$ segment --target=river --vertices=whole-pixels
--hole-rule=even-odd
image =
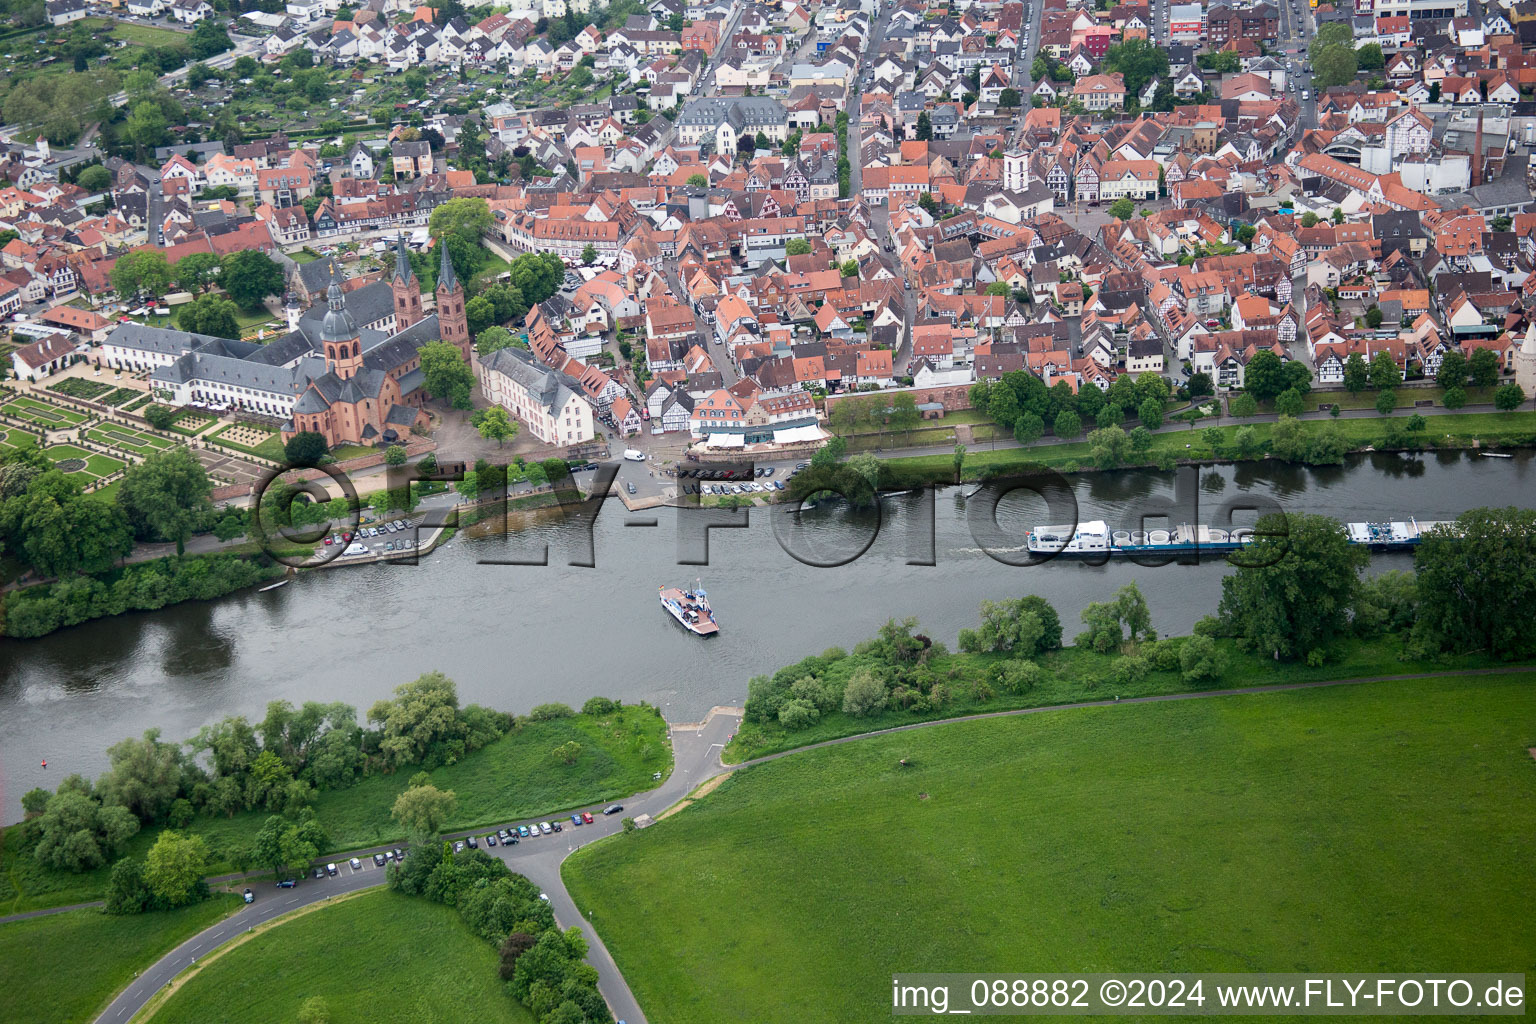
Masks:
[[[677,511],[628,514],[610,501],[593,528],[594,568],[567,564],[580,529],[573,522],[545,519],[509,538],[458,537],[414,567],[380,564],[312,573],[284,588],[89,623],[34,641],[0,640],[0,816],[17,820],[20,794],[36,785],[52,788],[70,771],[94,777],[106,766],[105,747],[154,725],[178,740],[228,713],[260,718],[270,699],[348,701],[362,712],[398,684],[437,668],[457,680],[461,699],[521,713],[546,700],[578,704],[594,694],[661,705],[670,721],[695,721],[713,705],[743,702],[749,677],[835,645],[850,647],[892,616],[917,615],[926,631],[953,646],[958,629],[974,623],[980,600],[1037,593],[1056,604],[1070,638],[1083,606],[1136,579],[1146,595],[1159,631],[1181,634],[1218,604],[1223,562],[1150,568],[1118,560],[1098,567],[1064,561],[1020,568],[989,557],[970,533],[962,490],[938,491],[933,500],[933,565],[907,564],[927,532],[917,496],[887,498],[883,529],[863,556],[835,568],[815,568],[785,553],[763,509],[752,511],[748,528],[710,530],[708,566],[677,565],[679,549],[697,549],[697,534],[680,542]],[[1231,499],[1270,498],[1286,511],[1327,513],[1343,520],[1450,518],[1472,506],[1536,504],[1536,467],[1529,452],[1499,460],[1458,453],[1365,455],[1342,467],[1309,468],[1259,462],[1188,472],[1199,494],[1201,521],[1212,522],[1216,504]],[[1172,474],[1136,471],[1078,477],[1072,485],[1081,518],[1125,522],[1126,511],[1173,492]],[[702,577],[723,628],[707,642],[685,633],[658,608],[654,589],[661,583],[687,585]],[[803,531],[826,562],[859,546],[867,523],[838,506],[807,511]],[[1005,502],[998,511],[1003,528],[1054,521],[1039,500],[1028,495]],[[482,564],[548,542],[549,566]],[[1372,569],[1412,566],[1409,555],[1378,555]],[[655,527],[624,525],[654,516]]]

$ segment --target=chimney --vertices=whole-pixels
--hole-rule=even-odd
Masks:
[[[1480,106],[1478,113],[1477,125],[1475,133],[1470,173],[1470,183],[1472,187],[1479,186],[1482,182],[1484,151],[1483,133],[1484,125],[1484,115],[1483,110]]]

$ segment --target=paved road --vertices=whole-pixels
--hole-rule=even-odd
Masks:
[[[623,813],[603,817],[594,806],[594,825],[573,827],[566,815],[564,831],[511,846],[481,847],[536,883],[548,894],[558,923],[563,927],[581,924],[589,942],[588,959],[599,972],[599,988],[617,1018],[631,1024],[643,1024],[645,1016],[590,921],[582,924],[581,915],[560,880],[560,864],[578,847],[622,830],[621,818],[660,814],[704,781],[723,771],[718,754],[740,723],[737,713],[716,713],[702,729],[675,728],[670,732],[674,751],[674,771],[657,788],[623,800]],[[354,870],[344,855],[337,855],[338,875],[318,880],[306,877],[295,889],[278,889],[270,883],[252,884],[256,902],[191,938],[141,973],[97,1018],[98,1024],[124,1024],[156,993],[195,961],[248,929],[333,896],[379,886],[385,883],[385,870],[375,867],[370,854],[386,849],[355,851],[360,863]],[[472,831],[477,836],[496,831],[497,825]],[[464,832],[444,838],[458,838],[472,833]]]
[[[625,800],[622,818],[662,812],[702,783],[725,771],[755,766],[805,752],[880,736],[971,721],[1075,709],[1248,695],[1401,680],[1513,674],[1532,671],[1531,665],[1372,676],[1090,701],[1016,709],[915,723],[836,739],[758,757],[728,767],[721,764],[719,752],[741,724],[736,712],[715,714],[702,729],[672,729],[675,770],[658,788]],[[180,945],[134,980],[97,1019],[98,1024],[118,1024],[129,1019],[158,991],[197,959],[249,928],[330,897],[384,884],[384,872],[374,867],[367,851],[359,851],[360,867],[355,870],[342,861],[337,877],[303,882],[293,891],[261,886],[256,902]],[[507,847],[486,848],[539,886],[550,898],[557,922],[563,927],[580,924],[589,941],[588,960],[599,970],[599,987],[619,1021],[642,1024],[646,1019],[595,928],[581,917],[560,876],[560,864],[578,847],[621,830],[620,815],[597,817],[593,825],[576,828],[567,825],[563,832]],[[495,828],[474,830],[478,836]]]
[[[104,901],[99,900],[42,909],[0,916],[0,924],[73,911],[104,906]]]

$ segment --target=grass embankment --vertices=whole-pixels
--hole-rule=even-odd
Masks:
[[[470,1020],[492,1024],[529,1024],[533,1018],[505,992],[497,976],[497,950],[468,931],[453,908],[381,890],[307,913],[263,932],[196,969],[151,1015],[137,1018],[163,1024],[219,1022],[223,1024],[261,1024],[296,1020],[301,1006],[313,996],[324,1000],[331,1024],[394,1024],[400,1022]]]
[[[670,772],[671,754],[665,721],[649,707],[627,706],[615,714],[523,723],[504,737],[450,765],[431,771],[433,785],[456,793],[459,808],[444,831],[464,830],[603,802],[654,787],[653,772]],[[403,835],[390,814],[394,801],[417,769],[405,768],[392,775],[371,775],[348,789],[320,791],[313,808],[332,841],[330,853],[401,841]],[[78,874],[41,868],[23,844],[20,824],[0,832],[0,914],[102,899],[111,868]],[[204,837],[214,858],[211,875],[236,870],[244,863],[236,854],[249,848],[269,813],[253,810],[230,818],[198,816],[186,830]],[[571,740],[583,748],[576,764],[568,766],[551,760],[550,750]],[[145,829],[133,838],[125,853],[142,857],[158,835],[158,829]]]
[[[1270,457],[1262,449],[1270,440],[1275,424],[1226,419],[1219,423],[1202,419],[1191,428],[1154,434],[1150,450],[1117,468],[1156,465],[1164,452],[1183,462],[1245,461],[1236,450],[1236,433],[1246,427],[1252,428],[1258,448],[1247,460]],[[1404,435],[1426,448],[1468,448],[1477,442],[1484,446],[1536,444],[1536,412],[1450,414],[1429,416],[1424,432]],[[1089,446],[1085,440],[997,450],[972,449],[965,455],[963,477],[974,480],[986,472],[997,472],[1028,465],[1042,465],[1069,471],[1094,468]],[[1384,448],[1389,419],[1402,429],[1412,411],[1388,418],[1302,420],[1303,433],[1310,437],[1327,430],[1338,430],[1354,449]],[[905,487],[927,482],[950,482],[954,478],[952,453],[884,460],[891,486]],[[1219,448],[1210,448],[1201,433],[1212,425],[1223,433]]]
[[[1313,668],[1299,661],[1278,662],[1258,654],[1240,651],[1232,639],[1216,640],[1228,656],[1222,677],[1194,683],[1185,681],[1179,671],[1152,670],[1140,682],[1116,683],[1107,678],[1119,654],[1101,654],[1085,648],[1067,647],[1036,658],[1044,671],[1041,683],[1022,693],[1010,693],[994,686],[995,696],[978,696],[977,685],[990,679],[993,668],[1010,662],[1009,654],[972,654],[953,652],[934,659],[933,673],[950,688],[951,702],[939,710],[916,712],[893,707],[870,717],[856,717],[834,710],[806,728],[790,730],[776,722],[745,721],[722,753],[725,764],[734,764],[760,756],[832,739],[919,722],[1004,710],[1151,695],[1230,689],[1240,687],[1480,668],[1503,663],[1477,655],[1444,660],[1409,661],[1401,656],[1401,639],[1387,636],[1365,640],[1348,640],[1335,645],[1326,664]],[[841,688],[859,667],[880,667],[870,656],[854,654],[831,663],[826,670],[827,679]]]
[[[10,1024],[65,1024],[91,1020],[135,974],[181,943],[243,905],[238,897],[226,894],[179,910],[118,917],[95,910],[79,910],[0,925],[0,1019]]]
[[[939,727],[845,744],[738,771],[707,798],[652,828],[582,848],[565,863],[564,876],[651,1019],[683,1024],[747,1021],[870,1022],[890,1020],[890,976],[901,971],[1429,971],[1446,964],[1475,964],[1486,970],[1523,970],[1536,958],[1527,902],[1516,898],[1536,853],[1535,674],[1381,683],[1284,693],[1060,711]]]

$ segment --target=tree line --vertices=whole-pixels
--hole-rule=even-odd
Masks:
[[[1090,603],[1080,614],[1084,628],[1074,639],[1075,647],[1112,657],[1100,666],[1072,664],[1079,688],[1135,685],[1153,672],[1175,672],[1189,685],[1219,679],[1227,671],[1230,648],[1274,659],[1323,666],[1347,640],[1395,636],[1404,659],[1417,660],[1445,655],[1482,655],[1505,661],[1536,656],[1536,639],[1522,610],[1536,599],[1536,511],[1517,508],[1472,510],[1429,531],[1414,553],[1414,570],[1366,575],[1370,551],[1351,542],[1343,524],[1326,516],[1299,514],[1265,516],[1256,525],[1254,541],[1230,558],[1240,568],[1223,579],[1219,606],[1186,637],[1157,639],[1150,606],[1134,582],[1119,589],[1110,600]],[[1036,594],[981,603],[979,624],[959,631],[958,644],[963,655],[988,657],[970,666],[950,655],[944,645],[921,632],[916,618],[891,619],[850,654],[837,647],[749,681],[746,720],[801,731],[833,713],[865,718],[898,709],[929,716],[952,706],[959,686],[969,685],[975,702],[1034,689],[1050,678],[1045,657],[1063,647],[1063,626],[1055,607]]]
[[[1088,422],[1100,428],[1119,426],[1133,416],[1150,431],[1160,428],[1171,393],[1168,383],[1161,375],[1146,372],[1133,380],[1128,374],[1118,377],[1107,392],[1091,386],[1076,392],[1063,380],[1050,387],[1034,374],[1022,370],[1006,373],[997,381],[982,381],[971,386],[969,396],[972,407],[982,411],[1001,427],[1011,432],[1020,443],[1032,443],[1050,432],[1062,439],[1078,438]],[[1192,395],[1200,385],[1191,380]]]
[[[23,446],[0,454],[0,548],[40,575],[65,578],[78,573],[105,573],[132,550],[135,541],[175,541],[180,553],[191,534],[211,530],[226,514],[211,503],[212,484],[200,463],[183,446],[151,454],[126,469],[121,483],[111,497],[85,493],[79,477],[59,470],[36,446]]]
[[[236,715],[207,726],[185,742],[165,742],[157,728],[108,748],[109,769],[93,784],[73,774],[54,793],[37,787],[23,796],[25,844],[43,866],[74,871],[90,870],[111,862],[141,826],[165,826],[172,830],[187,828],[198,815],[231,817],[240,812],[265,810],[280,817],[254,855],[259,862],[275,867],[270,851],[290,845],[281,864],[301,864],[309,859],[290,854],[295,841],[309,841],[323,849],[324,835],[308,827],[318,791],[346,788],[367,775],[418,765],[428,770],[452,762],[498,739],[513,726],[513,716],[472,704],[460,707],[454,682],[437,671],[395,688],[393,697],[375,702],[367,711],[367,729],[358,723],[356,709],[343,703],[272,701],[259,723]],[[285,836],[291,825],[300,834]]]

